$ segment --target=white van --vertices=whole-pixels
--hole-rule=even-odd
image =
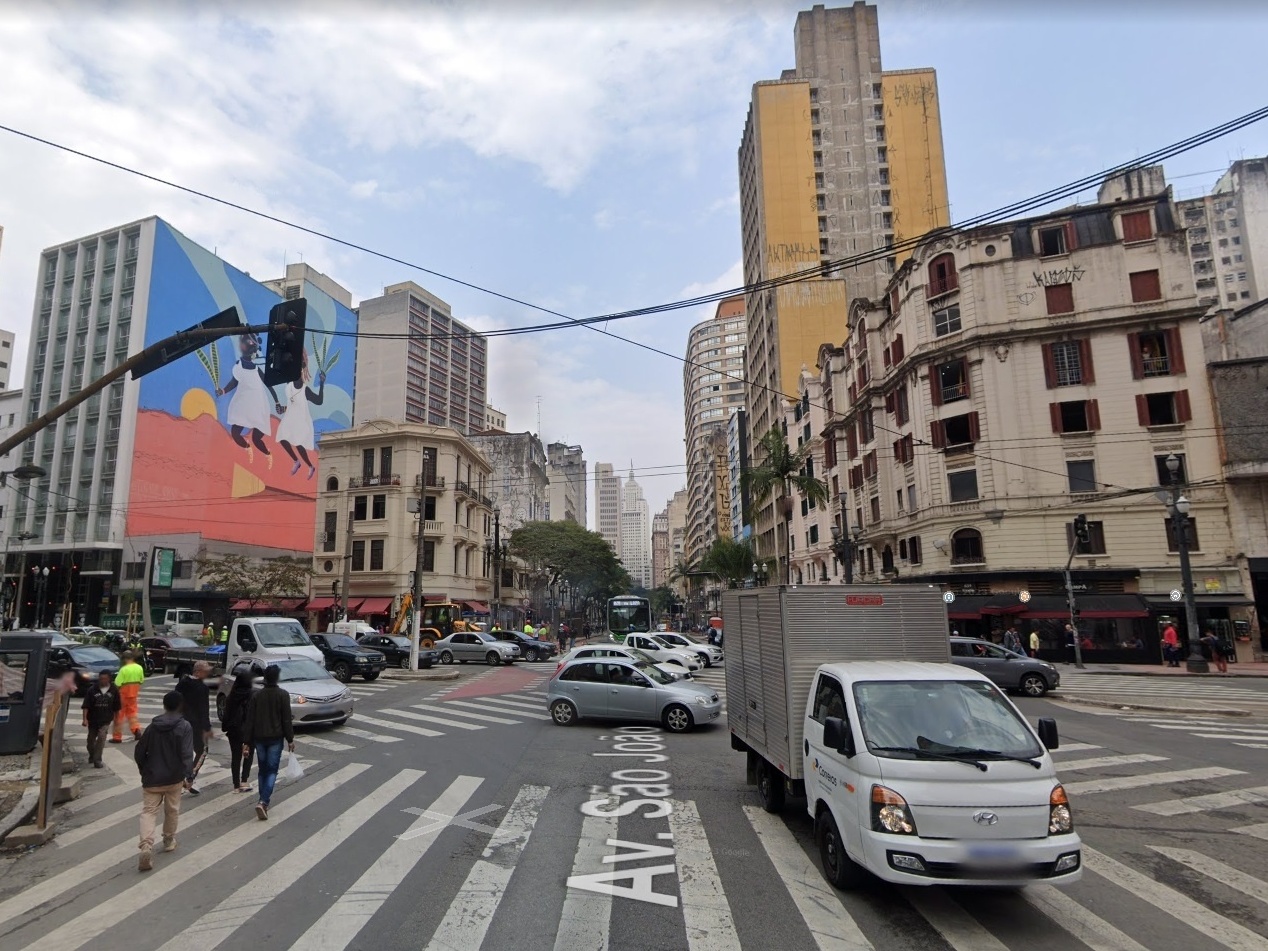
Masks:
[[[1048,751],[1058,746],[1056,723],[1042,718],[1036,733],[1000,689],[978,672],[936,663],[863,661],[819,665],[807,703],[803,724],[804,785],[808,812],[813,819],[825,877],[838,888],[862,885],[868,871],[886,881],[907,884],[1019,885],[1031,880],[1064,886],[1082,877],[1081,842],[1074,830],[1069,805]]]
[[[203,611],[185,608],[170,608],[165,610],[164,622],[161,626],[161,630],[172,636],[183,637],[198,640],[201,636],[205,627]]]
[[[374,635],[379,632],[372,626],[363,621],[353,620],[338,621],[328,625],[327,633],[334,634],[345,634],[358,641],[366,635]]]

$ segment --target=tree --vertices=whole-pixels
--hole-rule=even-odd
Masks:
[[[214,589],[242,599],[257,601],[288,596],[301,596],[306,593],[313,572],[311,559],[285,556],[257,560],[240,554],[220,555],[205,555],[197,558],[197,568],[202,581]]]
[[[576,594],[583,610],[631,589],[631,579],[606,540],[599,533],[589,531],[572,521],[551,522],[538,521],[526,523],[513,531],[509,543],[509,553],[525,564],[535,598],[545,591],[554,577],[567,582]]]
[[[756,558],[751,545],[745,541],[739,541],[729,538],[718,538],[702,558],[700,568],[718,577],[731,588],[737,587],[752,574]]]
[[[796,452],[789,450],[785,433],[776,424],[758,442],[755,455],[763,459],[761,464],[742,473],[742,479],[755,503],[760,505],[776,497],[780,500],[784,523],[782,534],[784,539],[783,546],[784,583],[790,583],[790,559],[787,554],[787,543],[792,517],[792,496],[795,491],[809,502],[825,505],[829,497],[826,483],[814,476],[810,466],[810,447],[804,446]],[[776,538],[776,556],[779,557],[780,541]]]

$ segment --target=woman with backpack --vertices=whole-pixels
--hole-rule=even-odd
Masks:
[[[229,742],[231,758],[231,774],[235,792],[246,793],[252,791],[248,781],[253,758],[253,749],[244,745],[247,710],[253,691],[253,677],[250,669],[237,672],[226,701],[221,726]]]

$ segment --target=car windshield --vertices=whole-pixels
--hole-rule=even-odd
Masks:
[[[358,647],[357,642],[352,638],[345,634],[332,634],[326,636],[328,644],[332,647],[343,648],[354,648]]]
[[[655,683],[660,684],[671,684],[675,682],[673,678],[663,672],[652,663],[642,662],[638,662],[634,666]]]
[[[878,755],[900,758],[918,757],[923,751],[935,754],[970,752],[981,755],[990,752],[1010,757],[1039,757],[1043,752],[1026,724],[995,686],[988,682],[952,680],[863,681],[853,686],[863,736],[869,749]]]
[[[199,645],[190,638],[176,637],[174,638],[169,638],[167,643],[172,648],[197,648]]]
[[[473,632],[477,638],[486,643],[496,643],[498,639],[492,635],[484,632],[480,632]]]
[[[280,679],[281,683],[330,679],[330,674],[321,666],[313,660],[305,658],[299,658],[275,662],[280,670]]]
[[[410,641],[408,638],[399,636],[388,636],[383,639],[398,648],[409,649],[410,645]]]
[[[652,640],[662,647],[668,649],[675,649],[677,645],[665,639],[659,635],[651,635]]]
[[[107,661],[118,662],[118,657],[113,653],[102,647],[89,645],[87,646],[78,646],[70,649],[72,655],[76,661],[85,663]]]
[[[304,646],[310,646],[311,642],[303,628],[297,621],[272,621],[270,622],[256,622],[253,626],[260,645],[266,647],[280,648]]]
[[[636,648],[628,647],[624,649],[632,658],[642,663],[649,664],[655,664],[655,659],[640,649]]]

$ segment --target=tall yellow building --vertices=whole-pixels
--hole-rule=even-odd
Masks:
[[[846,339],[848,301],[879,296],[904,254],[892,246],[950,223],[936,78],[931,68],[882,73],[877,8],[858,1],[851,7],[828,9],[820,5],[798,14],[794,32],[796,65],[777,80],[756,83],[738,156],[745,280],[749,286],[798,273],[814,272],[811,277],[747,294],[746,390],[751,447],[782,418],[782,400],[795,398],[801,367],[814,367],[820,344]],[[764,556],[788,549],[776,543],[773,499],[753,512],[758,549]],[[874,252],[869,260],[844,266],[837,262]]]

